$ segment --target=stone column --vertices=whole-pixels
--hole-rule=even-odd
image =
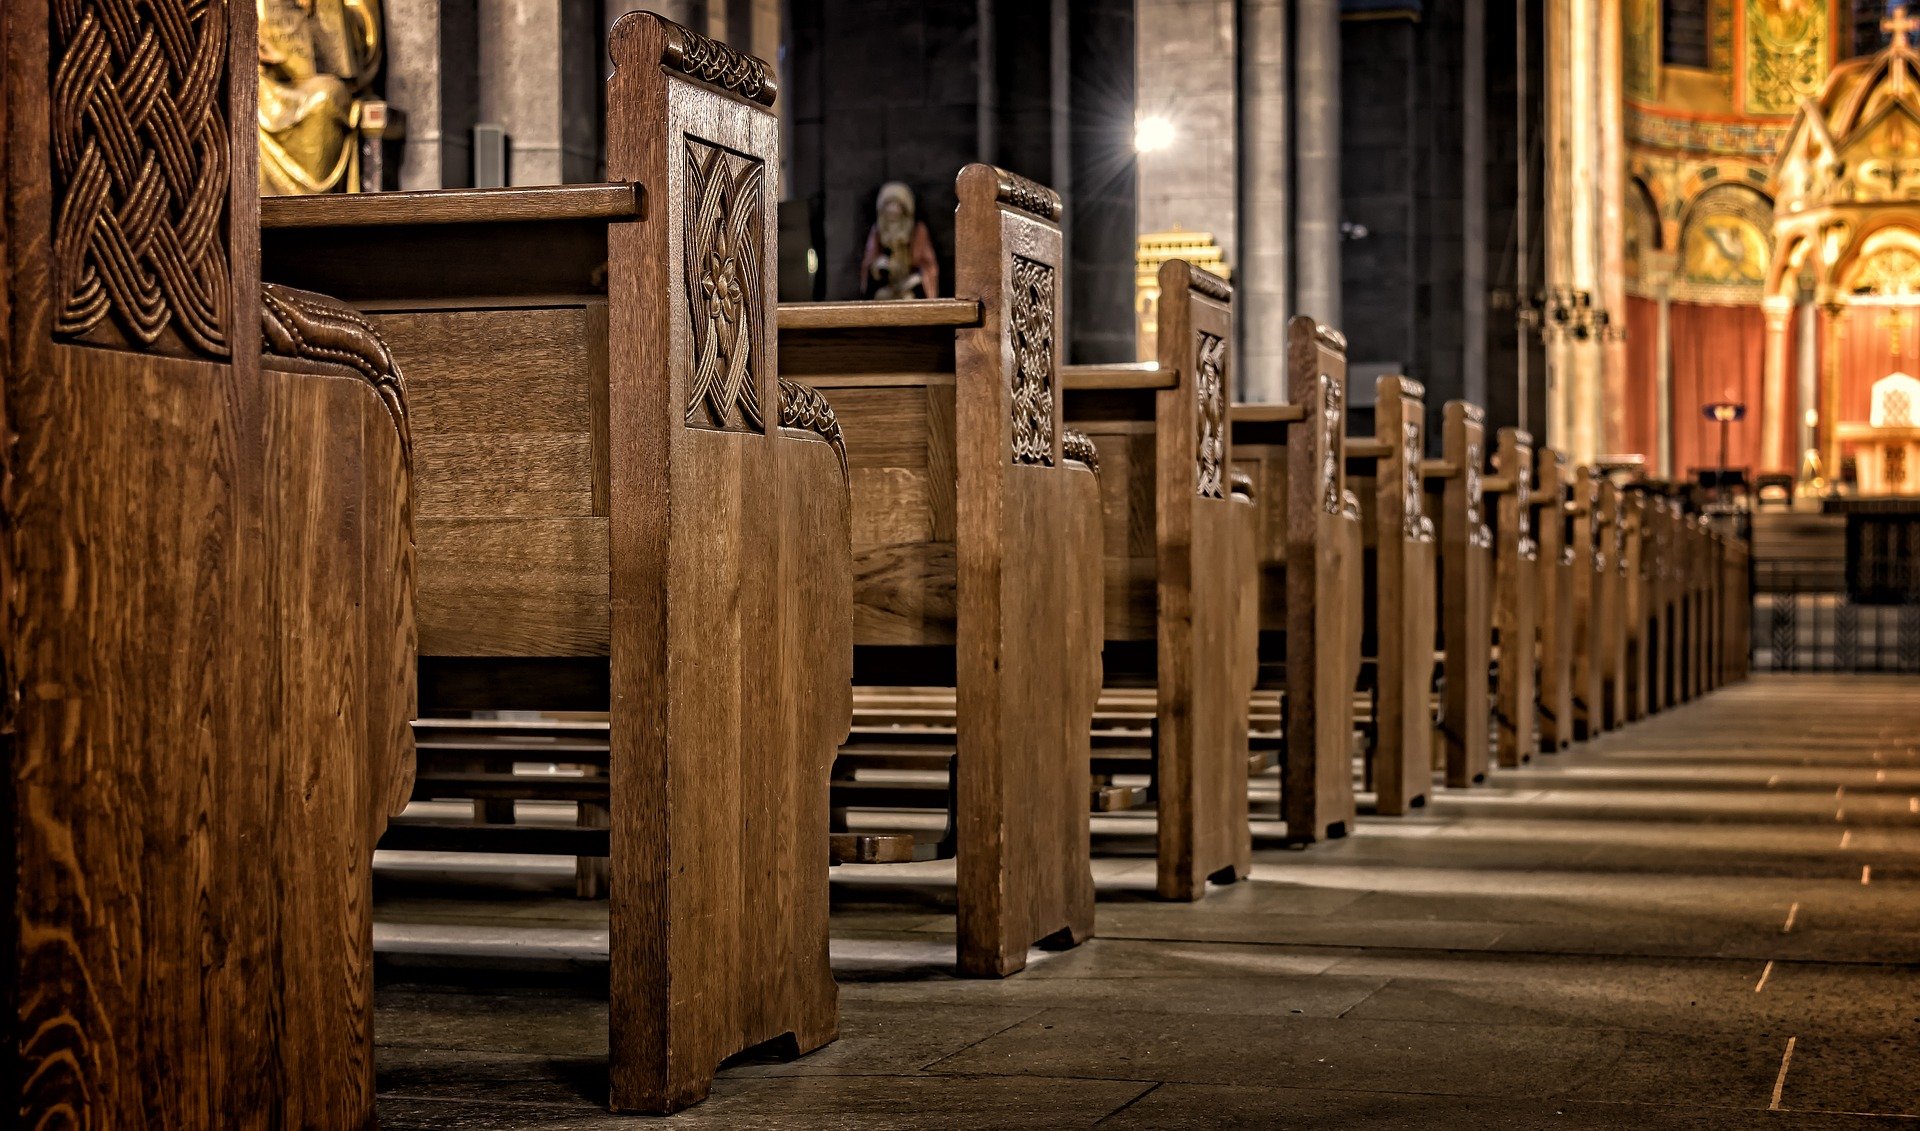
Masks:
[[[1239,395],[1248,402],[1275,403],[1286,400],[1286,356],[1285,323],[1289,313],[1289,278],[1291,233],[1289,170],[1290,128],[1287,89],[1289,12],[1286,0],[1240,0],[1238,169],[1241,180],[1239,262],[1235,291],[1235,319],[1238,336]]]
[[[600,125],[599,90],[604,74],[596,53],[600,39],[595,26],[605,17],[595,0],[480,0],[480,120],[502,126],[509,137],[509,184],[525,186],[596,180],[600,173]]]
[[[1626,296],[1625,231],[1626,163],[1624,125],[1623,14],[1621,0],[1594,0],[1597,36],[1594,110],[1597,131],[1595,193],[1597,201],[1597,254],[1594,303],[1609,314],[1612,328],[1600,347],[1600,376],[1595,393],[1599,403],[1601,433],[1597,443],[1604,450],[1618,450],[1625,434],[1628,349],[1624,334]],[[1671,465],[1663,475],[1671,476]]]
[[[1549,224],[1547,286],[1569,302],[1581,292],[1603,307],[1599,136],[1601,84],[1597,74],[1599,32],[1596,0],[1549,0],[1547,28],[1549,68],[1547,194]],[[1603,417],[1605,402],[1602,337],[1566,334],[1548,356],[1549,423],[1546,442],[1567,453],[1573,463],[1589,462],[1601,454],[1608,439]]]
[[[1295,185],[1298,193],[1294,202],[1295,252],[1294,309],[1329,325],[1341,326],[1340,220],[1341,216],[1340,150],[1340,0],[1300,0],[1295,4],[1297,41],[1294,50]]]
[[[472,182],[472,132],[478,105],[478,0],[388,0],[384,13],[387,33],[384,95],[389,102],[407,115],[407,136],[402,145],[398,187],[411,191],[470,186]]]
[[[1783,451],[1783,440],[1789,403],[1787,392],[1787,373],[1788,365],[1786,332],[1793,309],[1793,300],[1787,295],[1768,295],[1762,300],[1765,328],[1762,399],[1760,422],[1762,433],[1762,464],[1765,471],[1794,470]]]
[[[1236,158],[1237,77],[1234,63],[1236,34],[1234,0],[1136,0],[1136,119],[1163,118],[1172,126],[1170,145],[1136,155],[1137,234],[1178,228],[1212,233],[1237,281],[1242,262],[1237,244],[1238,174]]]
[[[1797,403],[1792,423],[1797,442],[1786,469],[1796,472],[1805,452],[1814,446],[1814,427],[1809,422],[1809,413],[1818,413],[1819,377],[1819,351],[1817,306],[1803,293],[1796,306],[1796,316],[1799,324],[1796,343],[1798,358]]]
[[[1848,308],[1842,301],[1830,299],[1822,305],[1827,317],[1821,346],[1824,363],[1824,386],[1821,392],[1821,406],[1816,428],[1822,461],[1822,473],[1830,483],[1838,483],[1840,476],[1840,447],[1836,432],[1839,414],[1841,370],[1848,333],[1843,318]]]

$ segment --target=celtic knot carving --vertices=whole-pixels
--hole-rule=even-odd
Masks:
[[[373,388],[391,416],[402,441],[403,458],[411,468],[411,441],[404,380],[394,357],[373,325],[358,311],[330,297],[266,282],[261,288],[262,348],[267,355],[344,365],[358,372]]]
[[[1056,221],[1061,217],[1063,207],[1060,195],[1049,187],[1008,170],[996,168],[997,180],[997,199],[1001,202],[1043,219]]]
[[[687,209],[684,251],[685,285],[692,335],[686,414],[688,424],[725,430],[764,432],[756,378],[764,341],[761,248],[764,214],[763,193],[764,167],[761,162],[688,137],[685,152]]]
[[[1255,497],[1255,484],[1250,474],[1238,468],[1232,468],[1229,473],[1229,481],[1232,494],[1241,496],[1250,501]]]
[[[1321,491],[1323,508],[1327,514],[1340,515],[1343,511],[1343,493],[1340,478],[1339,456],[1343,429],[1342,414],[1343,393],[1339,381],[1324,372],[1321,376],[1322,397],[1320,449],[1321,475]]]
[[[1197,492],[1201,497],[1224,498],[1223,469],[1225,465],[1225,398],[1223,369],[1226,355],[1226,341],[1219,335],[1199,333],[1197,337],[1195,375],[1195,390],[1197,401]]]
[[[1534,535],[1531,498],[1533,485],[1533,471],[1525,449],[1520,449],[1522,457],[1515,474],[1516,530],[1519,555],[1524,559],[1531,560],[1537,558],[1538,550]]]
[[[771,106],[776,99],[777,83],[768,65],[756,57],[743,54],[724,44],[662,19],[667,30],[663,62],[672,67],[701,81],[739,94],[752,101]]]
[[[227,228],[230,140],[226,116],[227,0],[51,0],[52,110],[54,333],[67,338],[89,337],[111,317],[126,345],[150,350],[171,327],[189,351],[214,358],[230,355],[231,267]]]
[[[1014,463],[1048,465],[1053,463],[1052,448],[1056,419],[1052,377],[1055,369],[1055,316],[1056,272],[1053,266],[1015,255],[1013,262],[1011,329],[1015,368],[1012,378],[1012,442]]]
[[[831,403],[816,388],[782,378],[779,382],[780,398],[779,422],[782,427],[813,432],[822,437],[836,452],[844,477],[849,474],[848,459],[842,431]]]

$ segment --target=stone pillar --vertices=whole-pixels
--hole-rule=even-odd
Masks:
[[[1285,323],[1289,313],[1289,279],[1291,232],[1289,169],[1290,127],[1287,89],[1289,12],[1286,0],[1240,0],[1238,171],[1241,179],[1239,261],[1235,292],[1235,320],[1238,336],[1239,396],[1254,403],[1276,403],[1286,400],[1286,356]]]
[[[478,0],[388,0],[386,8],[385,98],[407,115],[407,136],[402,144],[399,187],[408,191],[470,186],[472,182],[472,132],[478,105]]]
[[[1793,308],[1793,300],[1785,295],[1768,295],[1762,301],[1765,324],[1762,400],[1760,419],[1762,434],[1762,463],[1764,471],[1794,470],[1782,448],[1790,405],[1787,393],[1787,373],[1788,365],[1786,332]]]
[[[509,137],[509,184],[520,186],[596,180],[600,174],[600,88],[604,75],[597,53],[600,37],[596,25],[605,17],[595,0],[480,0],[480,120],[502,126]]]
[[[1294,7],[1296,15],[1294,58],[1295,185],[1298,193],[1294,202],[1295,254],[1295,309],[1335,328],[1341,323],[1340,264],[1341,183],[1340,178],[1340,0],[1298,0]]]
[[[1843,302],[1830,300],[1822,305],[1827,316],[1821,346],[1824,363],[1824,383],[1821,393],[1821,407],[1816,427],[1822,462],[1822,472],[1830,484],[1840,480],[1840,448],[1836,432],[1839,415],[1841,368],[1848,334],[1843,318],[1847,308]]]
[[[1597,243],[1594,304],[1607,312],[1612,324],[1600,345],[1599,374],[1596,390],[1601,432],[1597,442],[1601,450],[1618,450],[1626,433],[1628,349],[1624,333],[1626,299],[1625,228],[1626,154],[1624,128],[1623,14],[1621,0],[1594,0],[1596,40],[1593,108],[1597,135],[1595,180]]]
[[[1549,0],[1548,7],[1548,236],[1547,284],[1551,309],[1555,292],[1568,306],[1583,292],[1597,305],[1603,304],[1599,180],[1601,176],[1599,137],[1601,85],[1597,74],[1599,30],[1596,0]],[[1549,353],[1549,423],[1545,442],[1565,452],[1573,463],[1590,462],[1602,453],[1606,441],[1602,337],[1566,333]]]
[[[1796,315],[1799,324],[1796,342],[1798,358],[1797,403],[1792,423],[1797,442],[1786,469],[1796,471],[1805,452],[1814,447],[1814,427],[1809,422],[1809,413],[1818,413],[1819,379],[1819,351],[1817,306],[1803,294],[1796,306]]]

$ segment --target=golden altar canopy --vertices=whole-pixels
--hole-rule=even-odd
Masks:
[[[1920,22],[1897,8],[1882,26],[1892,37],[1881,52],[1837,65],[1816,97],[1801,102],[1768,184],[1775,201],[1774,252],[1763,299],[1770,312],[1783,312],[1808,292],[1822,313],[1817,431],[1820,463],[1831,472],[1840,466],[1843,441],[1871,446],[1873,427],[1864,417],[1864,398],[1902,362],[1916,364],[1906,333],[1920,309],[1920,56],[1909,41]],[[1786,410],[1785,382],[1768,380],[1762,414],[1772,435]],[[1785,322],[1769,317],[1769,339]]]

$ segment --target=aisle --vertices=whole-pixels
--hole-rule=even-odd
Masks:
[[[951,977],[951,916],[923,902],[932,888],[872,879],[836,889],[834,966],[842,984],[842,1039],[803,1061],[754,1060],[727,1069],[708,1104],[669,1122],[686,1127],[1657,1127],[1854,1126],[1876,1121],[1849,1112],[1920,1117],[1920,679],[1765,677],[1436,804],[1413,820],[1363,819],[1353,838],[1305,851],[1260,846],[1252,879],[1193,906],[1152,902],[1150,858],[1100,859],[1099,939],[1001,983]],[[604,1088],[604,913],[556,897],[449,904],[412,898],[409,882],[386,881],[380,906],[386,966],[379,1001],[381,1116],[387,1128],[634,1127],[599,1110]],[[488,992],[405,984],[420,970],[409,950],[455,950],[479,937],[547,943],[551,970],[516,986],[470,955]],[[486,929],[505,915],[536,934],[516,936]]]

